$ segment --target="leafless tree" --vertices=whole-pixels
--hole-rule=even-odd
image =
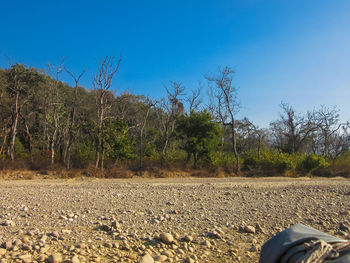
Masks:
[[[176,119],[176,116],[184,113],[184,107],[182,101],[181,103],[181,98],[184,94],[183,93],[185,89],[181,83],[173,81],[170,82],[170,87],[165,86],[167,94],[167,100],[163,99],[160,105],[163,111],[159,111],[160,129],[163,139],[162,157],[164,160],[169,145],[170,135],[174,131]]]
[[[191,113],[194,111],[198,110],[199,107],[202,102],[202,98],[200,96],[202,88],[201,84],[200,82],[197,89],[195,89],[191,90],[191,95],[185,98],[189,106],[189,113]]]
[[[233,86],[232,82],[235,72],[233,69],[227,66],[223,68],[219,68],[217,74],[212,76],[207,75],[206,78],[208,80],[212,95],[216,102],[212,104],[212,110],[221,122],[223,126],[229,126],[231,134],[232,150],[234,154],[235,158],[235,172],[239,174],[240,168],[240,158],[237,149],[236,122],[235,116],[240,106],[237,97],[237,88]]]
[[[51,64],[48,65],[48,70],[54,78],[54,83],[49,88],[49,95],[50,99],[49,106],[51,110],[50,118],[52,119],[52,132],[47,134],[49,143],[50,155],[50,162],[52,166],[55,162],[56,146],[58,133],[59,129],[60,121],[60,112],[61,104],[59,95],[59,91],[60,75],[64,69],[64,60],[63,58],[58,66]]]
[[[280,119],[274,122],[270,123],[271,129],[281,150],[290,153],[294,153],[298,152],[307,147],[307,142],[310,138],[313,133],[317,130],[317,126],[315,116],[315,112],[311,112],[309,111],[304,115],[296,113],[293,107],[286,103],[282,102],[280,106],[283,111],[280,114]]]
[[[95,164],[96,168],[100,167],[103,168],[104,156],[103,135],[103,131],[105,120],[110,117],[108,115],[111,109],[112,105],[112,101],[113,97],[110,91],[112,81],[115,75],[118,71],[120,64],[122,60],[121,56],[115,64],[115,56],[106,56],[101,63],[97,63],[98,67],[98,72],[93,80],[93,90],[95,97],[96,106],[97,112],[97,131],[96,154],[96,160]]]
[[[68,133],[65,151],[65,165],[67,169],[70,169],[71,145],[72,147],[73,138],[75,135],[76,127],[77,111],[78,95],[79,81],[86,71],[86,69],[83,70],[78,76],[74,74],[65,67],[64,70],[71,76],[74,81],[75,85],[74,86],[74,98],[71,106],[70,107],[70,112],[68,120]]]
[[[338,131],[345,125],[340,123],[339,114],[339,109],[336,107],[327,107],[322,105],[320,109],[316,112],[316,116],[318,128],[318,137],[320,145],[320,150],[322,155],[326,157],[331,157],[335,155],[335,150],[332,146],[335,142],[337,135]]]

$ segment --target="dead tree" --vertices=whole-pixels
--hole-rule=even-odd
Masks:
[[[54,81],[53,85],[51,85],[50,89],[50,93],[49,95],[51,99],[49,103],[49,107],[51,108],[52,128],[52,132],[51,134],[47,133],[48,137],[50,154],[50,160],[51,166],[54,164],[55,160],[55,154],[56,154],[55,150],[56,146],[59,127],[60,121],[60,108],[61,104],[59,96],[59,82],[60,84],[59,78],[64,68],[63,64],[64,60],[63,58],[58,66],[54,66],[56,65],[50,64],[48,66],[49,71],[54,77]]]
[[[103,168],[104,157],[103,134],[103,130],[105,121],[108,117],[108,115],[112,106],[111,98],[111,94],[110,90],[113,78],[117,72],[119,68],[121,61],[120,57],[116,64],[113,56],[106,56],[98,66],[98,72],[93,80],[93,90],[95,98],[97,114],[97,127],[96,150],[96,160],[95,164],[96,168],[100,167]]]
[[[167,100],[163,99],[161,105],[162,110],[159,114],[160,124],[160,129],[162,133],[163,140],[162,155],[162,162],[165,157],[169,146],[170,137],[175,128],[176,116],[184,113],[184,108],[183,104],[180,100],[180,97],[184,95],[183,93],[185,89],[181,83],[172,81],[169,89],[166,85],[165,87],[167,94]]]
[[[235,116],[240,106],[237,97],[237,89],[232,84],[232,82],[235,72],[232,68],[228,67],[220,68],[219,67],[217,75],[211,76],[206,76],[207,81],[208,80],[210,88],[212,89],[212,93],[216,101],[214,108],[215,113],[221,122],[223,126],[228,126],[230,129],[232,146],[232,150],[234,154],[235,158],[235,172],[239,174],[240,168],[240,158],[237,149],[236,121]]]
[[[199,107],[202,102],[202,98],[200,96],[202,88],[200,82],[199,85],[197,89],[195,89],[191,90],[191,95],[185,98],[186,102],[187,101],[189,108],[189,114],[190,114],[194,111],[198,110]]]
[[[79,81],[86,71],[86,69],[85,69],[77,76],[70,71],[66,68],[63,69],[73,78],[75,84],[74,89],[74,98],[72,104],[70,108],[70,111],[68,123],[68,136],[65,149],[65,165],[67,169],[71,169],[70,168],[71,148],[73,140],[73,138],[76,134],[75,135],[76,127],[76,122],[78,111],[77,113],[78,95]]]

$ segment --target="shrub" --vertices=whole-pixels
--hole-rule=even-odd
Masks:
[[[319,168],[324,168],[328,166],[328,164],[325,159],[324,157],[315,155],[316,154],[309,154],[311,155],[307,155],[303,161],[301,163],[301,167],[304,171],[309,172]]]

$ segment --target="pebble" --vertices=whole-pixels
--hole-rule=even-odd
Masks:
[[[188,242],[192,242],[193,241],[193,237],[190,235],[186,235],[184,238],[185,241]]]
[[[71,263],[80,263],[79,257],[77,256],[73,256],[72,260],[71,258]]]
[[[243,232],[255,234],[256,230],[255,231],[255,227],[251,226],[247,225],[249,226],[245,226],[243,230],[245,231]]]
[[[51,255],[48,258],[48,263],[61,263],[63,261],[62,256],[62,255],[58,253],[55,253]]]
[[[32,261],[32,256],[29,254],[23,254],[25,255],[20,255],[19,258],[21,260],[25,263],[33,262]]]
[[[139,261],[139,263],[154,263],[154,259],[148,254],[147,254],[142,257],[141,258]]]
[[[165,243],[166,244],[171,244],[174,240],[173,236],[169,233],[163,233],[159,235],[161,236],[160,237],[161,241]]]
[[[13,226],[17,225],[13,222],[15,221],[9,220],[5,220],[4,223],[3,221],[1,225],[6,226]]]

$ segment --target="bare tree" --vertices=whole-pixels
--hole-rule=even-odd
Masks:
[[[239,122],[240,126],[241,126],[241,130],[246,130],[245,135],[244,142],[245,140],[248,144],[250,141],[250,145],[246,146],[247,150],[253,148],[251,147],[257,148],[257,152],[258,160],[262,159],[261,158],[261,149],[263,145],[263,143],[268,134],[267,130],[261,128],[257,125],[252,122],[247,118],[244,118],[243,120]]]
[[[70,71],[65,67],[64,69],[73,79],[75,84],[74,89],[74,98],[72,104],[70,108],[70,112],[68,122],[68,136],[66,144],[65,153],[65,165],[67,169],[70,169],[71,148],[72,144],[73,138],[75,135],[77,114],[77,110],[78,96],[79,81],[86,71],[86,69],[85,69],[77,76]]]
[[[115,56],[106,56],[98,66],[98,72],[93,80],[93,86],[95,98],[97,113],[97,131],[96,154],[96,160],[95,164],[96,168],[100,167],[103,168],[104,156],[103,135],[103,131],[105,120],[109,117],[108,115],[111,109],[112,105],[112,95],[110,91],[112,81],[119,68],[121,61],[121,56],[115,64]]]
[[[165,158],[169,144],[171,133],[174,131],[176,119],[176,116],[184,113],[184,108],[183,104],[180,99],[184,95],[183,93],[185,89],[181,83],[173,81],[170,82],[170,87],[165,86],[167,94],[167,100],[163,99],[160,105],[163,111],[158,111],[160,123],[160,129],[162,136],[163,140],[162,155],[162,160]]]
[[[215,104],[212,104],[212,109],[217,117],[221,122],[223,126],[229,126],[231,134],[232,150],[234,154],[235,158],[235,172],[239,174],[240,168],[240,158],[237,149],[236,122],[235,116],[240,106],[237,97],[237,89],[232,84],[232,82],[235,72],[232,68],[229,67],[219,68],[217,74],[213,76],[206,75],[206,79],[208,80],[212,95],[216,100]]]
[[[315,112],[311,112],[309,111],[304,115],[296,113],[293,107],[286,103],[282,102],[280,106],[283,111],[280,114],[280,119],[274,122],[270,123],[271,129],[278,143],[278,147],[283,151],[290,153],[295,153],[306,149],[308,140],[315,131],[316,131],[317,127],[315,116]]]
[[[64,60],[63,58],[58,66],[51,64],[48,65],[48,69],[51,74],[54,78],[54,83],[49,88],[49,95],[50,99],[49,106],[51,109],[50,113],[50,117],[52,124],[52,129],[51,134],[47,133],[49,143],[50,155],[50,160],[51,166],[54,164],[55,160],[57,138],[59,129],[60,121],[60,112],[61,104],[59,94],[60,75],[64,69]]]
[[[197,89],[195,89],[191,90],[191,95],[185,98],[189,106],[189,113],[191,113],[194,111],[198,110],[199,107],[202,102],[202,98],[200,96],[202,88],[201,84],[200,82]]]
[[[330,108],[322,105],[320,109],[316,112],[317,123],[318,127],[318,137],[320,145],[320,150],[322,155],[326,157],[330,157],[334,156],[335,151],[332,146],[335,142],[336,135],[339,130],[344,124],[340,123],[339,114],[339,109],[335,107]]]

